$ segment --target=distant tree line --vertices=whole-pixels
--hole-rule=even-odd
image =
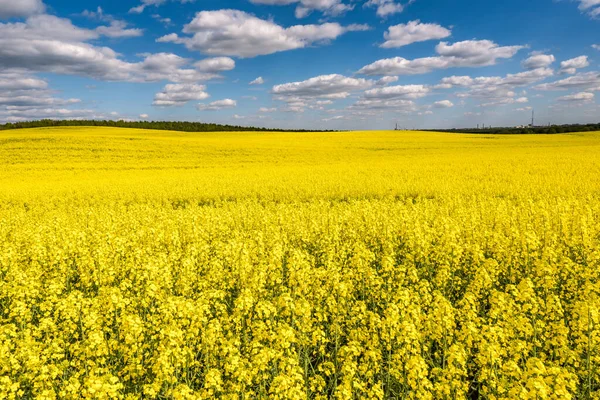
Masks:
[[[430,131],[463,133],[484,134],[555,134],[566,133],[581,132],[600,131],[600,123],[594,124],[580,124],[558,125],[531,127],[521,127],[517,128],[509,127],[487,128],[483,129],[457,129],[435,130],[428,130]]]
[[[213,123],[191,122],[163,121],[125,121],[121,120],[117,121],[111,120],[41,120],[0,124],[0,130],[7,130],[29,128],[54,127],[81,126],[115,127],[160,130],[165,130],[191,132],[210,132],[243,131],[264,131],[281,132],[285,131],[300,132],[310,132],[307,130],[274,129],[217,124]]]
[[[85,126],[113,127],[192,132],[215,132],[238,131],[303,132],[316,132],[312,130],[275,129],[197,122],[165,121],[127,121],[121,120],[117,121],[111,120],[46,120],[39,120],[0,124],[0,130],[7,130],[29,128],[52,127]],[[577,132],[600,131],[600,123],[594,124],[577,124],[514,128],[510,127],[503,127],[479,129],[448,129],[422,130],[427,131],[459,133],[486,134],[555,134]],[[331,132],[331,130],[323,130],[320,132]]]

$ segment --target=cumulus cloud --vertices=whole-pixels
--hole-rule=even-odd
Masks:
[[[144,12],[147,7],[152,6],[158,7],[166,3],[169,0],[142,0],[140,4],[138,6],[134,7],[129,10],[129,13],[136,14],[140,14]],[[195,0],[175,0],[181,3],[190,3],[194,1]]]
[[[201,111],[216,111],[224,109],[233,108],[237,107],[237,101],[230,99],[225,99],[221,100],[215,101],[208,104],[198,104],[197,109]]]
[[[285,28],[270,20],[264,20],[245,12],[237,10],[219,10],[217,11],[202,11],[196,14],[195,18],[183,28],[183,32],[191,36],[181,37],[174,33],[161,37],[156,41],[183,44],[190,50],[197,51],[211,55],[235,56],[243,58],[249,58],[284,51],[302,48],[315,44],[326,43],[349,31],[364,30],[364,25],[353,25],[344,27],[337,23],[330,23],[307,25],[297,25]]]
[[[340,0],[250,0],[250,2],[255,4],[276,5],[288,5],[295,4],[297,5],[295,14],[297,18],[303,18],[309,15],[314,10],[320,11],[327,15],[336,16],[353,9],[354,5],[345,4]]]
[[[447,100],[441,100],[443,101],[438,101],[433,104],[434,107],[437,108],[449,108],[454,107],[454,105],[451,101]]]
[[[96,28],[95,31],[98,35],[113,38],[121,38],[138,37],[143,35],[143,29],[128,28],[128,23],[124,21],[116,19],[111,15],[105,13],[103,9],[99,6],[95,11],[85,10],[79,15],[94,20],[99,20],[110,24],[107,26],[101,26]]]
[[[587,56],[580,56],[575,58],[564,61],[560,63],[560,72],[565,74],[569,74],[571,75],[576,73],[578,69],[586,68],[590,65]]]
[[[162,24],[166,27],[173,25],[171,18],[164,17],[164,19],[161,15],[157,14],[153,14],[152,17],[154,19]]]
[[[586,13],[592,17],[596,17],[600,16],[600,0],[576,0],[580,2],[579,7],[581,11]]]
[[[482,106],[492,106],[517,103],[522,101],[526,98],[522,97],[516,98],[516,94],[515,90],[520,87],[525,87],[553,76],[553,70],[548,68],[540,68],[515,74],[508,74],[504,77],[492,76],[494,77],[478,77],[474,78],[467,76],[451,76],[442,79],[439,85],[436,86],[437,89],[444,89],[461,88],[467,90],[457,92],[456,96],[460,98],[474,98],[483,101]]]
[[[303,112],[305,108],[311,108],[320,109],[323,105],[332,104],[329,101],[325,103],[322,101],[338,99],[344,99],[350,96],[352,92],[361,91],[370,88],[376,83],[374,81],[365,79],[348,77],[337,74],[331,74],[314,77],[304,81],[288,83],[274,86],[271,91],[277,100],[287,103],[287,107],[281,110],[289,112]]]
[[[259,112],[264,113],[271,113],[276,111],[278,109],[274,108],[261,107],[260,109],[259,107]]]
[[[492,101],[480,104],[480,107],[491,107],[507,105],[514,104],[520,104],[529,102],[528,98],[524,97],[519,97],[521,98],[501,98],[492,100]]]
[[[9,108],[5,111],[0,110],[0,120],[7,122],[15,122],[36,120],[45,119],[54,119],[58,120],[62,119],[79,120],[102,119],[108,119],[107,116],[95,110],[87,109],[50,108],[43,108],[21,109]]]
[[[111,22],[109,26],[101,26],[96,28],[96,32],[101,35],[112,38],[119,38],[138,37],[143,35],[143,30],[135,28],[127,28],[128,24],[123,21],[118,21],[116,20]]]
[[[594,48],[595,50],[599,50],[600,52],[600,44],[595,44],[590,47]]]
[[[204,91],[206,90],[206,85],[190,84],[167,84],[162,91],[156,94],[153,105],[163,107],[182,106],[186,104],[190,101],[207,99],[210,95]]]
[[[382,18],[386,18],[389,16],[403,12],[405,6],[394,0],[368,0],[364,6],[367,7],[372,7],[376,8],[376,15]]]
[[[560,90],[575,90],[596,91],[600,91],[600,72],[596,71],[595,72],[581,73],[576,74],[570,77],[553,82],[538,85],[534,87],[534,89],[547,91]]]
[[[428,73],[435,70],[452,68],[457,67],[477,67],[495,65],[499,59],[506,59],[511,58],[520,50],[525,46],[500,46],[493,42],[488,40],[470,40],[451,44],[444,42],[439,43],[436,47],[437,56],[410,60],[400,57],[379,60],[362,68],[358,73],[369,75],[411,75]]]
[[[194,64],[197,70],[203,72],[212,73],[216,73],[233,70],[236,64],[234,60],[228,57],[217,57],[213,58],[208,58],[200,61]]]
[[[423,85],[399,85],[395,86],[390,86],[368,90],[364,94],[364,98],[369,99],[394,99],[398,98],[411,99],[416,99],[424,97],[430,93],[430,88]]]
[[[376,115],[383,112],[392,111],[396,113],[409,114],[417,112],[420,107],[413,101],[425,97],[431,93],[431,88],[424,85],[396,85],[394,86],[377,87],[372,89],[366,90],[358,101],[348,107],[348,110],[363,116],[369,115]]]
[[[0,19],[4,19],[26,17],[37,14],[41,14],[45,11],[45,7],[44,3],[40,0],[0,0]]]
[[[129,80],[133,81],[150,82],[165,80],[173,82],[182,82],[189,83],[213,79],[220,76],[213,71],[210,72],[188,67],[189,60],[183,58],[171,53],[159,53],[155,54],[145,54],[143,61],[128,65],[132,76]]]
[[[298,82],[294,82],[273,86],[272,93],[278,96],[282,96],[306,98],[331,98],[336,99],[348,97],[351,92],[366,89],[372,87],[374,82],[370,80],[358,78],[352,78],[337,74],[325,75],[314,77],[304,81]]]
[[[334,116],[326,118],[322,118],[321,121],[326,122],[328,122],[340,120],[349,119],[349,117],[347,116],[341,115],[338,115]]]
[[[542,68],[547,68],[556,61],[554,55],[539,54],[535,54],[525,60],[522,64],[525,69],[532,70]]]
[[[141,119],[148,119],[149,117],[149,115],[147,114],[140,114],[139,117]]]
[[[72,118],[76,119],[87,118],[93,119],[101,116],[93,110],[71,108],[82,102],[78,99],[56,97],[46,81],[22,72],[0,72],[0,121],[7,122],[14,122],[26,120]]]
[[[388,31],[384,33],[385,42],[379,46],[383,48],[396,48],[405,46],[413,43],[447,38],[451,35],[451,31],[437,24],[422,23],[418,20],[389,27]]]
[[[581,92],[579,93],[573,94],[560,97],[556,100],[566,102],[590,102],[594,100],[595,96],[593,93],[587,92]]]
[[[48,15],[39,15],[28,18],[25,22],[7,23],[0,23],[0,69],[19,69],[32,72],[48,72],[60,74],[78,75],[101,80],[116,81],[148,82],[164,80],[175,82],[195,82],[214,78],[218,75],[201,71],[187,66],[190,61],[170,53],[144,54],[142,61],[133,63],[122,60],[119,54],[107,47],[95,46],[86,42],[98,38],[100,34],[95,30],[84,29],[73,25],[70,20]]]
[[[376,85],[379,86],[385,86],[392,83],[396,82],[400,79],[396,76],[385,76],[376,81]]]
[[[105,21],[109,21],[112,20],[112,17],[104,13],[104,11],[99,5],[96,10],[97,11],[89,10],[84,10],[80,15],[87,18],[101,20]]]
[[[265,81],[262,77],[258,77],[249,83],[251,85],[261,85],[265,83]]]
[[[363,99],[365,98],[359,100],[355,103],[348,107],[349,111],[362,113],[367,112],[373,112],[377,113],[391,111],[398,113],[407,114],[416,112],[419,109],[413,100],[397,99],[386,100],[382,99]]]

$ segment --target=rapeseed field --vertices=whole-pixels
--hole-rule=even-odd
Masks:
[[[500,136],[413,132],[270,133],[186,133],[95,128],[59,128],[0,132],[0,399],[600,399],[600,133],[517,136]]]

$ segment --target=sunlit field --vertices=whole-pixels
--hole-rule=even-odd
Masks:
[[[56,128],[0,132],[0,398],[13,399],[510,399],[600,399],[600,133],[506,136],[413,132],[269,133],[187,133],[99,128]]]

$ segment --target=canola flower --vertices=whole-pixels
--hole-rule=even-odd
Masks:
[[[547,136],[482,136],[408,132],[187,134],[109,129],[63,128],[14,131],[0,137],[0,398],[13,399],[473,399],[600,399],[600,179],[600,133]]]

